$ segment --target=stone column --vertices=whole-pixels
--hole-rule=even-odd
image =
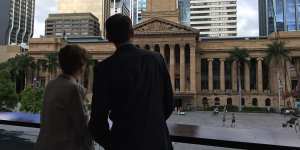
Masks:
[[[165,51],[164,47],[160,47],[160,52],[163,58],[165,59]]]
[[[214,59],[210,58],[208,60],[208,88],[211,93],[213,90],[213,60]]]
[[[237,64],[238,63],[234,62],[232,64],[232,76],[231,74],[232,78],[231,76],[232,80],[231,78],[232,82],[232,91],[235,91],[236,93],[237,89],[237,79],[238,81],[237,74]]]
[[[263,75],[262,64],[263,58],[257,58],[257,66],[258,64],[257,69],[257,78],[258,92],[262,93],[263,91]]]
[[[186,78],[185,67],[185,51],[184,46],[181,46],[180,49],[180,91],[184,91],[186,90],[185,87]]]
[[[170,63],[169,68],[170,72],[170,76],[173,89],[174,91],[175,87],[175,45],[171,46],[170,47]]]
[[[225,60],[226,59],[222,58],[218,60],[220,60],[220,87],[221,91],[225,91]]]
[[[244,72],[245,84],[245,90],[246,92],[250,92],[250,73],[249,64],[247,63],[244,64],[245,68]]]
[[[196,92],[196,80],[197,82],[196,77],[196,49],[195,47],[191,47],[190,52],[190,86],[191,92],[197,93]]]

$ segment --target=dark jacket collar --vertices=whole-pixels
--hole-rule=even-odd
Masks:
[[[129,42],[128,42],[121,44],[117,49],[115,54],[117,54],[127,52],[133,51],[137,49],[136,46],[135,46],[131,43]]]

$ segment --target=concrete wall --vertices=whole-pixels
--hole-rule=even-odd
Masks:
[[[0,44],[0,63],[7,61],[8,59],[14,57],[19,53],[20,53],[20,47],[16,46],[1,46]]]

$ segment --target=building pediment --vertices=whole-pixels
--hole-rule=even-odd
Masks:
[[[138,24],[134,27],[135,34],[138,35],[152,35],[173,34],[187,34],[198,35],[199,33],[200,32],[196,29],[186,26],[161,18],[156,17],[151,19],[150,19]]]

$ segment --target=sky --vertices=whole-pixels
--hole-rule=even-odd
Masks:
[[[237,0],[238,4],[237,10],[238,14],[237,13],[238,19],[238,36],[258,36],[259,32],[258,15],[258,0]],[[49,13],[55,13],[57,10],[57,1],[59,0],[36,0],[35,24],[34,29],[34,37],[39,37],[40,35],[44,35],[45,24],[45,20],[47,17]]]

